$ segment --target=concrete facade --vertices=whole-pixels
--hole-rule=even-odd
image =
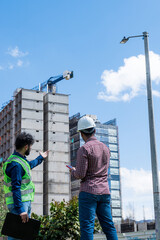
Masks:
[[[32,204],[32,211],[40,215],[49,213],[50,203],[53,199],[57,201],[61,201],[64,199],[68,202],[70,191],[70,179],[69,172],[64,163],[69,163],[69,125],[68,102],[68,95],[47,93],[39,91],[23,89],[17,89],[14,94],[14,99],[5,106],[0,113],[0,157],[7,159],[14,150],[14,144],[16,136],[21,132],[25,131],[33,136],[35,140],[31,153],[27,158],[29,160],[33,160],[39,155],[39,151],[43,151],[50,150],[48,158],[43,163],[32,170],[32,179],[35,185],[35,198]]]
[[[34,159],[39,155],[39,151],[43,151],[43,96],[43,92],[35,91],[24,89],[19,89],[14,95],[13,105],[12,124],[13,128],[12,133],[13,136],[12,141],[12,153],[14,149],[14,142],[16,137],[19,133],[24,131],[31,134],[34,138],[35,139],[35,143],[33,144],[31,153],[27,158],[29,161]],[[43,163],[32,170],[32,179],[35,185],[35,189],[36,189],[34,202],[32,204],[32,211],[39,214],[43,214]]]
[[[12,148],[13,138],[13,101],[10,101],[0,113],[0,155],[4,159],[5,159],[9,156]]]
[[[50,203],[52,199],[56,201],[62,201],[64,198],[67,202],[69,200],[70,188],[70,178],[68,169],[66,167],[66,163],[69,163],[69,123],[68,96],[66,95],[58,94],[54,95],[49,93],[44,96],[44,144],[45,150],[50,149],[49,155],[44,164],[44,186],[43,188],[44,196],[43,200],[44,204],[44,214],[48,214],[50,207]]]

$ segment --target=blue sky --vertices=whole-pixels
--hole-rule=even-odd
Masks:
[[[152,85],[156,95],[153,99],[154,103],[154,109],[158,164],[160,165],[160,153],[159,149],[160,145],[160,110],[159,106],[160,100],[160,75],[159,71],[160,57],[160,34],[159,27],[160,17],[159,13],[160,5],[160,1],[140,0],[129,1],[83,0],[79,1],[71,0],[48,0],[44,1],[18,0],[13,1],[3,0],[0,3],[0,28],[1,32],[0,43],[0,80],[1,86],[0,105],[9,100],[13,96],[13,92],[16,88],[21,87],[30,89],[37,85],[45,81],[51,76],[55,76],[61,74],[66,70],[74,70],[74,78],[69,81],[61,81],[58,85],[58,92],[66,94],[70,94],[70,107],[69,105],[70,116],[78,112],[82,114],[96,114],[102,123],[116,117],[119,130],[120,156],[122,171],[122,189],[124,193],[124,212],[128,205],[139,205],[139,210],[145,203],[143,196],[137,200],[137,188],[138,180],[132,180],[134,182],[132,192],[136,193],[134,194],[134,202],[125,195],[127,188],[125,182],[133,178],[126,179],[127,173],[132,174],[137,179],[145,179],[150,174],[151,169],[147,99],[145,89],[144,41],[141,38],[131,39],[124,45],[119,44],[123,36],[140,35],[144,31],[149,32],[149,48],[151,52],[150,60],[152,67],[151,69]],[[146,205],[146,217],[153,217],[151,206]],[[144,195],[150,196],[149,201],[152,205],[152,190],[150,186],[146,191]],[[137,218],[143,217],[138,215],[138,208],[137,211]],[[125,94],[128,98],[123,97]],[[113,101],[108,98],[117,100]]]

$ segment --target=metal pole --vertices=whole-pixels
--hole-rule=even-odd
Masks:
[[[149,55],[148,40],[148,34],[147,32],[143,32],[144,42],[145,53],[146,69],[146,76],[147,90],[148,104],[149,124],[150,138],[151,158],[152,171],[153,187],[154,208],[155,217],[156,235],[156,240],[160,240],[160,202],[159,183],[159,177],[157,160],[156,149],[155,135],[154,126],[153,103],[152,105],[152,91],[150,73]]]

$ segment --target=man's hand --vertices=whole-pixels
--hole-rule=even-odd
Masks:
[[[42,157],[45,158],[48,156],[49,150],[45,151],[47,152],[39,152]]]
[[[22,223],[25,223],[29,221],[29,217],[27,213],[28,212],[24,212],[20,214],[22,221]]]
[[[75,167],[71,167],[73,168],[69,169],[70,173],[74,170],[76,170]]]

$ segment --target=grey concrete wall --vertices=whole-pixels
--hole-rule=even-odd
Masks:
[[[68,102],[68,95],[57,94],[53,95],[52,93],[49,93],[44,96],[44,137],[45,149],[49,148],[49,155],[47,159],[44,164],[44,197],[44,214],[49,214],[50,203],[53,199],[56,201],[62,201],[64,198],[67,202],[69,200],[70,188],[70,177],[68,168],[66,168],[66,163],[69,163],[69,125]]]
[[[141,222],[143,223],[138,223],[137,225],[138,231],[147,231],[147,222]]]
[[[31,90],[22,89],[21,96],[21,131],[25,131],[33,136],[35,140],[35,143],[33,144],[31,152],[27,159],[29,160],[33,160],[37,157],[39,156],[39,151],[43,151],[43,97],[44,93]],[[43,213],[43,163],[33,169],[32,170],[32,181],[34,182],[35,186],[35,196],[34,201],[32,204],[32,212],[37,213],[35,214],[42,215]]]

